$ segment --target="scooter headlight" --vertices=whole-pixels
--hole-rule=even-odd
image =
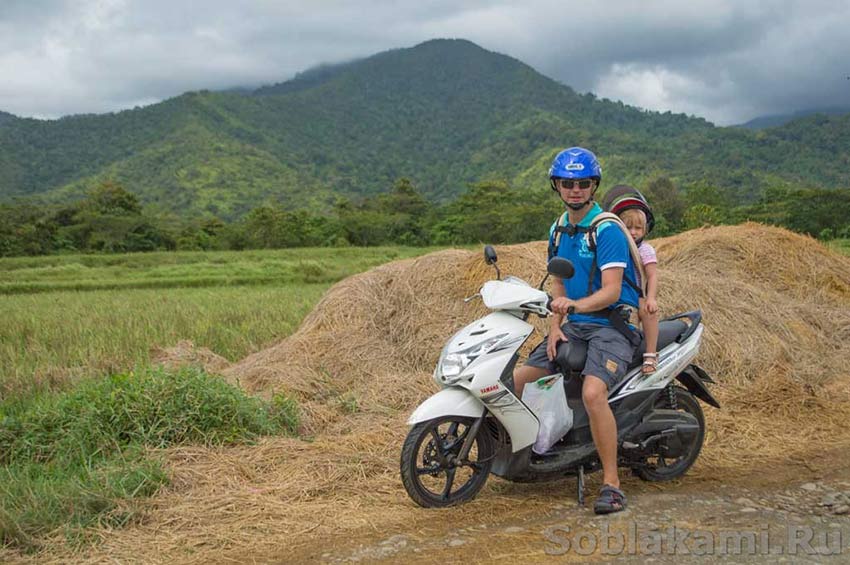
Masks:
[[[508,334],[501,334],[472,345],[465,349],[457,351],[451,353],[447,353],[448,345],[444,348],[434,374],[435,380],[442,385],[450,385],[456,383],[460,378],[460,376],[469,364],[492,348],[504,338]]]

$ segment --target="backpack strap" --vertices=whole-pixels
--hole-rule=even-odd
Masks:
[[[590,228],[586,226],[575,226],[568,223],[568,212],[564,212],[555,223],[552,228],[552,232],[550,235],[548,253],[548,259],[550,260],[557,255],[561,239],[561,234],[566,233],[570,238],[577,233],[586,233],[590,231]]]
[[[619,217],[612,213],[604,212],[598,215],[592,220],[588,234],[588,247],[593,253],[592,265],[588,282],[588,297],[592,292],[592,287],[594,275],[597,268],[597,232],[600,225],[605,222],[612,222],[619,226],[626,238],[629,247],[630,255],[640,275],[641,284],[640,288],[631,278],[624,268],[623,280],[636,291],[640,298],[645,297],[646,276],[637,246],[633,240],[625,225]],[[640,335],[629,327],[626,317],[629,310],[622,307],[609,307],[589,314],[596,316],[607,318],[612,327],[625,337],[633,347],[637,348],[640,344],[642,339]]]
[[[587,315],[607,319],[613,328],[623,335],[630,343],[634,348],[640,345],[642,337],[628,326],[628,320],[631,308],[626,306],[621,306],[614,308],[607,308],[591,312],[582,312],[582,315]]]
[[[588,239],[588,247],[593,253],[593,260],[590,278],[588,285],[588,295],[592,294],[592,286],[593,278],[597,265],[596,259],[597,237],[597,232],[599,225],[607,221],[615,223],[619,227],[626,237],[631,257],[640,276],[641,285],[639,287],[624,270],[624,281],[637,292],[640,298],[646,297],[646,275],[638,248],[627,228],[620,218],[616,215],[608,212],[604,212],[597,215],[592,221],[590,225]]]
[[[639,274],[641,282],[640,286],[624,272],[624,281],[637,292],[641,298],[645,297],[646,276],[639,251],[627,228],[620,218],[614,214],[607,212],[600,213],[592,220],[589,226],[574,226],[568,223],[568,212],[564,212],[554,224],[550,238],[548,254],[550,259],[557,255],[561,239],[561,234],[566,233],[571,237],[577,233],[588,233],[588,247],[593,253],[593,257],[587,295],[592,294],[592,284],[597,265],[596,255],[597,241],[597,232],[599,225],[607,221],[617,224],[626,237],[632,259]]]
[[[587,233],[588,241],[588,247],[593,256],[588,283],[587,296],[591,295],[594,276],[597,269],[596,238],[599,225],[607,221],[617,224],[626,237],[629,247],[630,255],[641,277],[641,286],[638,286],[624,270],[624,281],[636,291],[642,299],[645,295],[646,277],[641,258],[636,245],[622,220],[614,214],[604,212],[597,215],[588,226],[574,226],[568,223],[568,214],[566,211],[556,222],[553,226],[549,241],[549,259],[557,255],[562,233],[566,233],[571,237],[577,233]],[[582,314],[608,319],[614,329],[626,337],[633,347],[637,347],[641,340],[640,336],[629,328],[620,308],[613,308],[609,307],[595,312],[586,312]]]

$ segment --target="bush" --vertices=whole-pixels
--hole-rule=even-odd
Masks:
[[[149,455],[148,449],[188,443],[215,445],[251,441],[262,435],[297,432],[299,421],[297,404],[281,394],[271,404],[250,396],[220,378],[208,375],[199,369],[188,368],[175,372],[157,369],[113,375],[103,379],[86,381],[66,392],[37,395],[0,404],[0,462],[5,466],[0,475],[0,536],[2,543],[29,549],[37,547],[37,539],[64,524],[67,532],[78,533],[81,527],[97,522],[118,526],[128,523],[136,513],[131,499],[152,495],[168,480],[160,462]]]

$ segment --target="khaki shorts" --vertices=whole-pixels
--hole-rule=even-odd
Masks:
[[[613,327],[595,324],[575,324],[565,323],[560,328],[570,341],[577,340],[587,342],[587,357],[582,376],[591,375],[603,380],[610,391],[622,380],[634,355],[635,348],[631,345],[627,338]],[[548,335],[532,352],[525,364],[531,366],[545,369],[551,373],[561,372],[561,368],[549,359],[546,351]]]

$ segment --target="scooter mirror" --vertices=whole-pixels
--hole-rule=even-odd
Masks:
[[[486,264],[490,265],[497,263],[497,255],[495,249],[490,245],[486,245],[484,248],[484,255]]]
[[[549,262],[547,266],[547,270],[549,274],[556,276],[562,279],[568,279],[574,276],[575,270],[572,262],[561,257],[553,257]]]

